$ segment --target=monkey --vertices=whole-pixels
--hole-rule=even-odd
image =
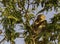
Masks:
[[[35,21],[33,25],[35,26],[33,26],[34,32],[34,33],[38,34],[39,33],[42,31],[44,31],[45,26],[46,28],[47,22],[45,19],[45,15],[41,14],[39,15],[38,15],[36,20]]]

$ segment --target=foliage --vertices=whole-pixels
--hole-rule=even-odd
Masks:
[[[41,4],[41,6],[43,9],[38,12],[37,11],[37,15],[42,12],[46,10],[47,11],[52,10],[53,6],[54,8],[54,10],[58,11],[59,6],[60,7],[59,3],[60,5],[60,0],[4,0],[0,1],[0,2],[5,5],[3,6],[5,7],[3,12],[1,7],[0,10],[1,13],[2,11],[2,17],[1,15],[2,19],[1,22],[3,25],[3,27],[5,31],[5,39],[6,37],[7,41],[11,41],[11,44],[15,44],[14,41],[17,37],[19,37],[20,34],[14,30],[15,26],[15,24],[23,24],[23,27],[25,31],[24,31],[23,35],[25,39],[25,43],[28,44],[50,44],[51,41],[56,41],[54,40],[58,39],[58,43],[60,43],[60,38],[59,40],[60,36],[60,32],[59,34],[60,30],[60,13],[59,13],[52,18],[51,21],[53,23],[47,23],[46,27],[45,25],[45,30],[42,30],[42,31],[38,33],[38,30],[37,33],[39,34],[34,33],[35,28],[33,28],[33,27],[35,19],[36,14],[35,16],[32,11],[34,10],[35,12],[37,6],[37,9]],[[29,11],[29,7],[31,10],[31,12]],[[33,23],[31,24],[30,25],[31,20]],[[33,7],[30,8],[30,5]],[[51,43],[53,44],[53,42]],[[53,33],[55,34],[52,34]]]

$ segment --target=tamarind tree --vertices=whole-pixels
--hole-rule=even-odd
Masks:
[[[15,41],[15,39],[20,37],[20,35],[19,37],[20,33],[15,31],[14,29],[17,24],[22,24],[21,28],[22,26],[23,29],[21,30],[24,30],[23,35],[24,39],[26,44],[53,44],[53,40],[55,44],[56,44],[59,43],[60,44],[60,39],[59,40],[60,37],[60,13],[56,14],[55,15],[52,19],[51,17],[51,23],[47,23],[47,20],[43,19],[45,20],[42,19],[45,18],[44,14],[40,15],[40,18],[39,15],[38,14],[40,13],[44,11],[48,11],[52,10],[52,8],[57,12],[58,12],[58,8],[60,8],[60,0],[0,0],[0,3],[4,4],[3,5],[3,7],[0,7],[0,11],[2,14],[0,16],[2,19],[1,18],[0,22],[3,26],[3,30],[5,30],[4,35],[5,38],[0,42],[0,43],[4,40],[10,41],[12,43],[10,44],[15,44],[14,39]],[[41,10],[37,12],[37,14],[33,14],[35,13],[33,12],[37,9],[36,8],[40,7],[39,6],[43,7],[41,8],[43,9],[38,8]],[[58,40],[58,42],[56,43],[55,40]],[[37,19],[36,17],[37,15],[38,15]],[[3,33],[1,30],[0,32]],[[34,19],[36,18],[36,20]],[[32,24],[31,22],[32,20]]]

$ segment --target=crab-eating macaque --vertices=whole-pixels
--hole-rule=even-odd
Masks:
[[[45,19],[45,15],[41,14],[39,15],[38,15],[36,20],[35,21],[33,25],[35,26],[33,26],[34,32],[34,33],[38,34],[39,33],[42,31],[44,31],[47,24],[47,21]]]

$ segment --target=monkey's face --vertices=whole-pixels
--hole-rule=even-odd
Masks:
[[[40,18],[42,21],[45,20],[45,16],[43,15],[42,14]]]

